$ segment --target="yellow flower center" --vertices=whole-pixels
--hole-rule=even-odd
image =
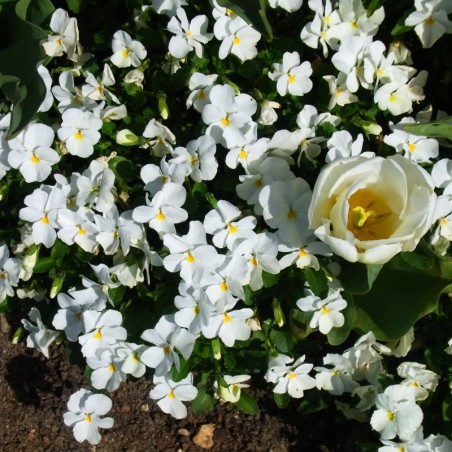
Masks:
[[[240,44],[241,41],[239,37],[235,36],[234,35],[233,41],[233,45],[237,45]]]
[[[336,89],[336,95],[338,95],[338,96],[342,94],[343,91],[339,89]]]
[[[84,235],[86,234],[86,230],[84,229],[80,226],[78,226],[78,231],[77,231],[79,235]]]
[[[292,372],[293,373],[289,373],[289,376],[288,374],[289,379],[293,379],[296,378],[297,374]]]
[[[85,422],[92,422],[92,418],[91,418],[90,414],[86,414],[85,418]]]
[[[288,83],[293,83],[295,80],[295,76],[293,74],[289,73],[288,74]]]
[[[408,148],[411,153],[413,153],[416,149],[416,145],[413,143],[409,143]]]
[[[321,309],[321,314],[324,315],[328,314],[330,311],[330,309],[325,306],[324,305]]]
[[[328,16],[324,16],[324,20],[327,25],[329,25],[331,21],[331,18]]]
[[[358,29],[359,27],[357,23],[357,21],[355,21],[351,23],[351,27],[354,29]]]
[[[116,372],[116,370],[117,370],[115,365],[112,363],[108,366],[108,370],[112,372]]]
[[[4,279],[3,280],[7,279],[8,274],[5,272],[0,272],[0,279]]]
[[[58,45],[62,45],[62,40],[59,38],[58,37],[55,41],[56,44]]]
[[[193,33],[189,30],[186,34],[187,37],[192,37]]]
[[[79,128],[75,134],[74,133],[74,138],[77,140],[81,140],[83,138],[83,134],[82,134],[80,129]]]
[[[30,159],[32,163],[36,164],[40,162],[39,156],[38,158],[34,153],[33,153]]]
[[[445,218],[441,218],[440,220],[440,224],[443,226],[447,225],[448,224],[448,220]]]
[[[242,148],[240,151],[239,156],[239,158],[243,160],[246,159],[246,158],[248,154],[245,149]]]
[[[77,318],[76,319],[80,321],[82,316],[81,312],[77,312],[73,315]]]
[[[380,77],[383,75],[383,70],[381,68],[377,68],[376,70],[376,74],[379,78]]]
[[[349,206],[347,227],[359,241],[385,239],[391,236],[394,230],[394,226],[393,222],[394,218],[393,213],[389,208],[385,200],[373,191],[369,189],[360,189],[353,194],[349,199]]]
[[[162,212],[160,209],[156,216],[156,219],[159,220],[165,220],[166,218],[166,217]]]
[[[171,349],[169,345],[167,345],[163,347],[163,350],[165,354],[169,354],[171,351]]]
[[[204,91],[202,90],[200,90],[197,97],[198,97],[199,100],[204,100],[202,99],[206,98],[206,95]]]
[[[118,230],[115,230],[112,235],[113,235],[113,237],[114,239],[118,239],[119,238],[119,234]]]
[[[228,291],[229,289],[227,283],[223,280],[220,285],[221,286],[219,286],[222,291]]]
[[[167,397],[171,399],[175,398],[175,395],[173,391],[169,392],[171,393],[168,393]]]
[[[391,412],[388,412],[387,411],[386,416],[390,421],[393,421],[395,417],[395,413]]]
[[[96,339],[100,340],[100,338],[101,340],[103,336],[101,331],[99,328],[94,335],[93,337]]]
[[[301,257],[305,257],[309,254],[306,250],[305,248],[300,248],[299,251],[299,256]]]
[[[296,212],[291,209],[290,209],[288,213],[286,215],[288,219],[295,219],[297,216]]]
[[[431,17],[429,17],[425,22],[426,24],[431,26],[435,24],[435,19],[434,19]]]
[[[229,313],[224,313],[223,318],[223,322],[226,323],[231,321],[233,319],[227,314]]]
[[[188,252],[186,257],[186,261],[190,263],[192,263],[196,260],[195,259],[190,252]]]
[[[396,99],[396,97],[392,92],[389,97],[389,101],[392,102],[394,102]]]
[[[254,182],[254,184],[258,187],[264,186],[263,185],[262,179],[256,179]]]
[[[251,261],[249,261],[251,265],[256,266],[257,266],[258,262],[255,256],[254,256],[249,260]]]
[[[228,228],[230,234],[235,234],[237,232],[238,228],[235,226],[231,224],[230,225],[229,223]]]
[[[122,52],[122,56],[125,58],[128,58],[130,53],[130,50],[126,48],[126,50],[125,48]]]
[[[196,305],[193,309],[193,310],[195,314],[195,315],[199,315],[200,313],[200,309],[198,305]]]
[[[225,116],[225,117],[221,119],[221,124],[226,127],[230,125],[230,121],[228,115]]]
[[[44,224],[49,224],[49,221],[46,213],[41,219],[41,222]]]

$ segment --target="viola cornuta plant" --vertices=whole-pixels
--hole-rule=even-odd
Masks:
[[[14,337],[48,356],[64,347],[86,369],[87,385],[71,395],[63,422],[73,429],[76,441],[99,444],[102,430],[113,427],[109,394],[127,380],[150,379],[153,385],[149,395],[164,412],[178,418],[211,410],[216,403],[231,403],[249,415],[258,411],[254,387],[267,388],[281,409],[290,404],[303,412],[331,410],[353,422],[366,422],[375,440],[369,451],[452,451],[452,305],[452,155],[452,83],[452,0],[133,0],[126,2],[99,2],[93,15],[92,1],[0,0],[0,27],[5,34],[0,51],[0,265],[0,311],[22,313],[23,320]]]

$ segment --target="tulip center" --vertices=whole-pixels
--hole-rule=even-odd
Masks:
[[[347,227],[354,235],[356,239],[364,241],[370,240],[386,239],[392,235],[394,228],[393,221],[393,213],[387,204],[384,198],[370,189],[362,189],[355,192],[349,199],[349,206]]]

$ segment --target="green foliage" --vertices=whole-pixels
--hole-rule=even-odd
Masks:
[[[216,402],[213,396],[208,392],[206,388],[201,388],[198,392],[197,396],[191,403],[191,408],[194,414],[200,415],[201,414],[207,413],[212,410]]]
[[[253,415],[257,413],[258,409],[258,405],[256,400],[250,395],[242,391],[240,399],[235,404],[236,407],[241,411],[246,414]]]
[[[408,123],[401,126],[404,131],[418,135],[424,135],[422,136],[441,138],[445,138],[452,141],[452,117],[448,117],[446,118],[425,123],[412,124]]]

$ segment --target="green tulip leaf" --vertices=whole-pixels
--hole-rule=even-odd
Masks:
[[[452,117],[448,117],[446,118],[426,123],[414,124],[404,124],[401,126],[404,131],[418,135],[421,135],[429,137],[441,138],[445,138],[452,141]]]
[[[42,25],[50,15],[54,12],[55,8],[50,0],[19,0],[16,5],[16,14],[22,19],[29,22],[33,23],[37,25]]]
[[[383,267],[382,264],[367,265],[359,263],[351,263],[344,261],[341,264],[340,280],[345,290],[353,294],[363,294],[370,291],[375,280]]]

